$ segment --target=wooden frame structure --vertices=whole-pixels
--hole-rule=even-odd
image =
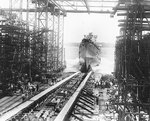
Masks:
[[[150,3],[149,1],[135,0],[128,2],[130,1],[122,1],[120,0],[120,1],[116,8],[114,9],[117,11],[117,15],[125,18],[123,20],[119,20],[120,24],[119,25],[121,28],[121,34],[122,34],[118,39],[116,46],[116,71],[115,69],[117,80],[118,78],[118,90],[117,101],[114,102],[116,106],[116,108],[119,114],[119,121],[140,121],[145,119],[147,118],[144,117],[149,116],[150,119],[150,114],[149,101],[150,97],[149,88],[150,86],[149,79],[150,73],[149,66],[149,52],[150,54],[149,47],[149,40],[146,38],[150,36],[146,34],[150,31]]]

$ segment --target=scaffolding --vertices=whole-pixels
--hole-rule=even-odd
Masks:
[[[23,74],[28,74],[30,77],[30,69],[29,67],[30,63],[29,58],[30,60],[30,48],[29,37],[29,33],[27,29],[26,31],[26,24],[21,21],[17,21],[14,19],[16,19],[15,15],[16,14],[12,15],[9,13],[4,12],[0,11],[6,16],[1,20],[0,21],[0,54],[0,71],[1,69],[0,75],[1,79],[1,83],[3,83],[3,86],[2,86],[4,90],[7,88],[8,84],[12,83],[16,84],[15,83],[23,78],[20,78],[25,75]]]
[[[58,5],[48,0],[9,0],[9,4],[8,8],[4,8],[0,10],[0,54],[1,52],[0,59],[0,65],[1,71],[0,75],[2,84],[8,86],[8,82],[16,83],[20,80],[24,80],[24,78],[28,78],[30,81],[34,81],[36,75],[49,74],[52,72],[59,72],[63,70],[65,65],[64,66],[63,47],[63,28],[65,12],[60,9]]]
[[[150,107],[149,109],[150,103],[149,105],[150,99],[150,85],[149,81],[150,77],[150,62],[149,64],[150,56],[150,44],[149,39],[150,37],[148,32],[150,31],[150,2],[142,0],[131,0],[133,1],[125,0],[126,1],[120,0],[115,10],[116,11],[118,16],[124,17],[124,19],[118,21],[120,22],[119,26],[121,27],[121,36],[119,36],[116,45],[116,53],[115,51],[116,56],[115,63],[116,61],[115,67],[116,67],[115,71],[116,73],[115,74],[118,80],[118,93],[116,96],[117,100],[114,101],[114,104],[119,115],[118,120],[121,121],[144,121],[149,118],[150,121]]]

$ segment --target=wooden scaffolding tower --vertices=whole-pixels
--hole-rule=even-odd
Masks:
[[[150,62],[149,64],[150,56],[150,44],[149,37],[150,37],[148,33],[150,30],[150,2],[142,0],[131,0],[133,1],[125,0],[126,1],[120,0],[118,4],[115,9],[117,13],[118,16],[120,16],[125,19],[119,20],[120,24],[119,25],[121,28],[121,36],[119,36],[116,45],[116,58],[115,60],[116,64],[116,68],[115,73],[118,80],[118,95],[116,95],[117,99],[114,103],[116,106],[116,110],[118,111],[119,117],[118,121],[143,121],[148,115],[150,120],[150,82],[149,83],[150,77]]]
[[[13,80],[17,81],[22,79],[22,77],[27,76],[30,80],[30,81],[34,80],[36,75],[49,74],[55,72],[59,72],[63,70],[65,65],[64,65],[63,33],[63,28],[65,12],[54,2],[47,0],[9,0],[9,4],[7,8],[0,9],[0,54],[1,52],[0,59],[1,57],[0,63],[0,67],[1,71],[0,74],[1,80],[0,82],[8,84],[8,80],[12,81]]]

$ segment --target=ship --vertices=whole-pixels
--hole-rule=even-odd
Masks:
[[[85,73],[91,70],[92,70],[93,67],[101,65],[100,64],[101,60],[100,55],[101,51],[100,47],[96,41],[97,37],[97,36],[92,34],[92,33],[87,34],[89,35],[84,35],[84,37],[81,42],[79,46],[79,59],[80,67],[80,71]]]

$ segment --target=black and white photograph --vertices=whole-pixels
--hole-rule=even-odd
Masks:
[[[0,121],[150,121],[150,34],[150,0],[0,0]]]

